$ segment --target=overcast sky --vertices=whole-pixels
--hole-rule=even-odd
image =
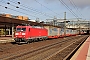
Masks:
[[[88,20],[90,20],[90,0],[0,0],[0,13],[5,13],[14,15],[18,15],[27,16],[31,19],[35,20],[37,18],[41,19],[39,20],[53,19],[55,15],[57,18],[64,18],[64,12],[66,12],[66,18],[69,19],[76,18],[80,18]],[[7,9],[3,8],[5,7],[9,7]],[[64,2],[64,6],[62,3],[60,2]],[[8,1],[10,4],[7,4]],[[19,8],[16,8],[17,5]],[[20,4],[17,3],[20,2]]]

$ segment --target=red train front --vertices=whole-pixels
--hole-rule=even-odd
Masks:
[[[34,27],[30,26],[17,26],[16,29],[14,41],[15,39],[15,42],[27,42],[27,43],[32,41],[41,40],[47,39],[48,32],[47,29],[46,29],[42,27],[36,27],[32,26]]]

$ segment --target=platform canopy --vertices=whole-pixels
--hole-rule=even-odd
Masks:
[[[0,16],[0,28],[4,28],[6,24],[6,27],[11,27],[12,25],[16,26],[21,25],[32,25],[45,26],[51,26],[48,24],[38,23],[36,22],[28,21],[16,19],[15,18],[11,18]],[[58,27],[58,26],[57,25],[57,27]]]

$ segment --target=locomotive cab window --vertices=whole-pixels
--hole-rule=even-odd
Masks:
[[[22,28],[17,28],[16,31],[20,31],[21,29]]]
[[[26,31],[26,28],[22,28],[22,31]]]
[[[16,31],[26,31],[26,28],[17,28]]]

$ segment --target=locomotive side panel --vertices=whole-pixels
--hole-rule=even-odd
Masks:
[[[48,33],[46,29],[33,28],[30,28],[31,35],[30,33],[31,36],[29,37],[36,37],[47,36],[47,32]]]

